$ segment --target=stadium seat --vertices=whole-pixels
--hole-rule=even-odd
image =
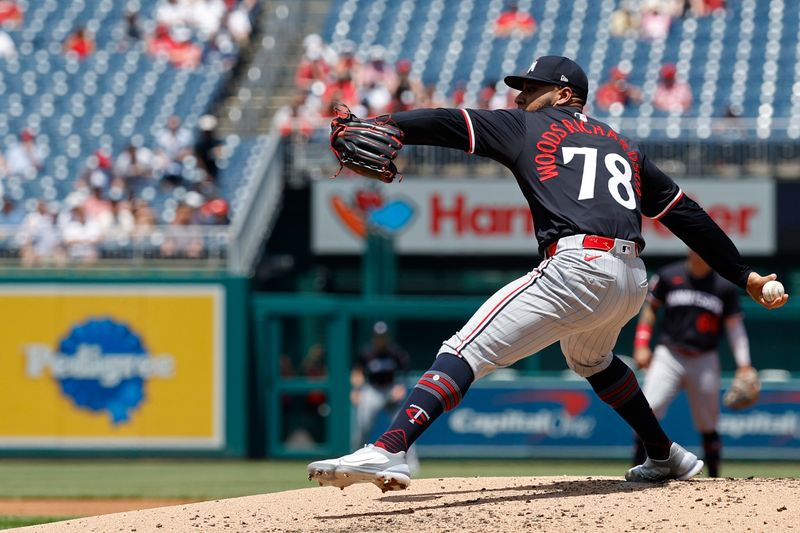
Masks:
[[[646,41],[635,36],[615,37],[609,31],[610,16],[619,4],[613,0],[562,2],[517,1],[519,8],[532,14],[538,23],[538,31],[529,39],[496,38],[491,31],[492,21],[507,4],[504,0],[445,2],[438,0],[402,0],[394,2],[355,0],[336,0],[331,3],[330,14],[323,27],[322,38],[335,45],[349,39],[355,43],[359,57],[366,57],[372,44],[386,45],[389,59],[409,58],[414,62],[413,71],[427,84],[434,84],[437,93],[449,95],[460,84],[467,84],[467,103],[472,102],[483,84],[511,72],[524,70],[537,55],[560,54],[571,56],[586,68],[592,88],[605,82],[610,68],[623,62],[632,66],[628,81],[643,88],[644,100],[641,106],[626,108],[621,117],[637,117],[648,130],[652,119],[666,118],[672,114],[655,110],[651,104],[661,65],[674,62],[678,67],[678,78],[687,80],[694,91],[693,106],[680,117],[707,119],[723,116],[731,104],[742,110],[743,118],[756,118],[771,111],[773,116],[787,116],[800,109],[800,103],[776,96],[774,87],[785,87],[800,82],[800,30],[800,4],[786,0],[728,0],[726,11],[699,18],[689,15],[674,18],[667,36],[663,41]]]
[[[74,181],[84,167],[87,157],[101,146],[111,148],[113,158],[127,145],[132,135],[139,134],[151,144],[155,133],[172,113],[181,116],[185,126],[195,128],[199,117],[210,111],[227,79],[227,73],[216,58],[193,69],[180,69],[147,55],[144,42],[133,43],[121,50],[118,43],[125,33],[124,16],[129,3],[110,0],[74,0],[70,2],[40,0],[35,2],[20,2],[26,11],[23,26],[8,30],[18,47],[19,57],[0,61],[0,89],[4,96],[0,101],[0,136],[5,136],[8,145],[25,128],[33,129],[46,157],[39,179],[32,183],[9,180],[7,192],[31,208],[36,204],[27,200],[43,197],[49,200],[62,200],[72,190]],[[63,55],[63,42],[77,26],[84,26],[95,39],[97,49],[84,61]],[[256,141],[251,140],[228,150],[229,166],[238,172],[225,174],[225,190],[229,200],[241,179],[241,170],[252,155],[251,150]],[[140,17],[144,26],[152,28],[158,0],[138,0]]]

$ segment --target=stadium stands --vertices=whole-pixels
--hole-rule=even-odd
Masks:
[[[155,211],[155,224],[173,223],[177,207],[194,191],[201,195],[190,198],[199,203],[191,224],[226,223],[238,204],[232,201],[243,171],[252,160],[258,139],[241,139],[234,134],[220,140],[217,156],[219,171],[215,179],[207,179],[197,154],[190,149],[200,137],[199,118],[211,111],[222,91],[239,51],[227,25],[230,10],[241,3],[216,0],[193,4],[209,10],[189,20],[190,12],[168,11],[181,3],[164,0],[137,0],[129,3],[110,0],[17,0],[23,15],[21,23],[2,24],[3,32],[12,39],[11,49],[0,58],[0,132],[5,154],[23,135],[32,136],[38,161],[30,174],[13,173],[7,160],[1,181],[4,195],[34,213],[39,199],[46,200],[59,217],[87,197],[87,188],[101,187],[106,199],[148,203]],[[139,188],[120,183],[113,166],[129,143],[150,149],[154,155],[147,181]],[[159,160],[158,135],[172,115],[178,116],[188,135],[184,140],[189,150],[172,161]],[[225,216],[202,218],[198,207],[218,198],[226,205]],[[84,28],[87,42],[64,46],[72,33]],[[91,177],[98,169],[107,171],[107,180]],[[155,50],[153,37],[161,34],[166,40]],[[179,180],[165,181],[162,177],[178,173]],[[167,166],[178,163],[178,170]]]
[[[334,0],[322,37],[335,50],[352,41],[357,59],[365,60],[376,45],[384,47],[387,63],[406,58],[412,62],[411,74],[433,89],[437,101],[449,101],[464,88],[463,105],[478,106],[481,89],[489,83],[501,94],[507,90],[499,80],[508,72],[524,70],[536,56],[550,54],[568,55],[586,67],[592,88],[604,83],[612,67],[622,65],[629,73],[629,83],[642,88],[642,104],[604,112],[594,108],[592,113],[612,119],[633,119],[638,137],[687,137],[705,139],[716,133],[713,119],[737,117],[743,136],[796,139],[800,133],[800,126],[790,124],[787,118],[800,111],[800,97],[779,94],[800,83],[800,34],[798,22],[800,4],[784,0],[729,0],[725,8],[708,13],[694,13],[681,2],[632,2],[612,0],[561,2],[544,2],[499,0],[448,2],[441,0],[410,1]],[[688,109],[659,110],[653,101],[662,65],[675,64],[677,81],[687,83],[694,96]],[[494,23],[512,4],[535,19],[535,31],[498,35]],[[645,22],[639,9],[661,11],[668,24],[665,37],[648,38],[638,24]],[[619,9],[627,6],[633,11],[632,28],[618,36],[612,33],[612,21]]]

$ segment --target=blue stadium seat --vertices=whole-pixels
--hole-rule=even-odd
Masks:
[[[517,72],[527,67],[535,54],[562,54],[568,49],[577,61],[594,73],[589,84],[595,88],[606,80],[609,68],[627,59],[633,66],[629,79],[631,83],[644,87],[646,102],[652,95],[660,68],[665,62],[679,65],[679,77],[688,81],[694,90],[694,105],[685,115],[689,117],[720,116],[729,103],[737,61],[744,60],[747,67],[746,78],[739,83],[745,117],[758,117],[763,84],[771,80],[764,67],[772,60],[777,68],[774,80],[779,87],[791,87],[800,77],[795,66],[800,58],[797,51],[800,40],[800,2],[788,1],[728,0],[726,12],[699,18],[675,18],[664,43],[614,37],[602,26],[608,27],[610,14],[620,3],[612,0],[590,0],[558,3],[520,2],[539,22],[539,30],[531,39],[525,40],[519,54],[509,53],[509,39],[481,40],[494,0],[475,1],[466,31],[457,38],[453,37],[460,2],[442,2],[435,0],[415,0],[406,33],[394,37],[392,32],[405,0],[385,2],[376,38],[368,43],[358,43],[358,36],[363,35],[373,2],[362,0],[334,0],[321,36],[329,42],[354,40],[363,58],[372,44],[395,46],[401,41],[395,58],[424,58],[424,64],[418,66],[424,82],[448,93],[471,79],[492,80],[509,72],[502,64],[505,57],[515,57]],[[444,5],[432,40],[423,33],[436,5]],[[776,98],[771,101],[776,115],[787,116],[793,106],[788,98]],[[453,65],[448,65],[448,48],[463,35],[462,48]],[[604,50],[597,65],[593,64],[593,51]],[[635,108],[626,110],[625,116],[636,116],[640,113]],[[489,58],[486,62],[475,61],[488,50]],[[643,106],[643,117],[651,116],[648,106]],[[420,47],[430,47],[430,53],[419,54]],[[667,116],[654,110],[652,116]]]
[[[147,56],[144,42],[136,43],[120,53],[117,40],[124,34],[124,15],[130,3],[113,0],[38,0],[22,3],[26,10],[23,27],[8,31],[18,46],[19,58],[0,61],[0,136],[13,135],[6,144],[27,127],[36,130],[47,153],[40,179],[32,182],[9,184],[9,193],[24,198],[45,196],[49,199],[61,200],[72,190],[74,181],[84,167],[88,156],[101,146],[111,146],[114,157],[127,145],[132,134],[141,134],[149,144],[153,142],[153,131],[161,126],[167,115],[177,112],[187,125],[195,125],[199,116],[209,111],[227,78],[219,63],[202,65],[190,71],[178,69]],[[83,61],[65,57],[62,51],[64,39],[78,26],[85,26],[95,38],[96,51]],[[151,25],[159,0],[138,0],[140,21]],[[250,154],[243,148],[231,151],[231,157],[243,159],[230,165],[241,170]],[[238,172],[227,177],[227,193],[231,199],[242,175]]]

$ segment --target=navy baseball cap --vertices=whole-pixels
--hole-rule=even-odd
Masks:
[[[533,62],[524,76],[506,76],[503,81],[512,89],[523,90],[525,80],[571,87],[579,97],[586,99],[588,95],[588,79],[582,68],[576,63],[568,58],[560,56],[541,56]]]

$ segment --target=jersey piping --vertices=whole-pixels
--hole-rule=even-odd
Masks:
[[[455,349],[457,355],[478,336],[489,324],[493,319],[501,313],[503,309],[517,297],[534,284],[541,276],[543,271],[553,258],[546,260],[534,271],[529,280],[514,288],[482,319],[469,335],[467,335]]]
[[[471,119],[468,113],[465,109],[460,109],[463,115],[465,120],[468,132],[469,144],[469,148],[466,152],[473,155],[475,148],[475,135],[474,130]]]
[[[680,188],[675,198],[657,215],[651,218],[655,220],[658,220],[662,218],[671,210],[684,195],[684,193]]]

